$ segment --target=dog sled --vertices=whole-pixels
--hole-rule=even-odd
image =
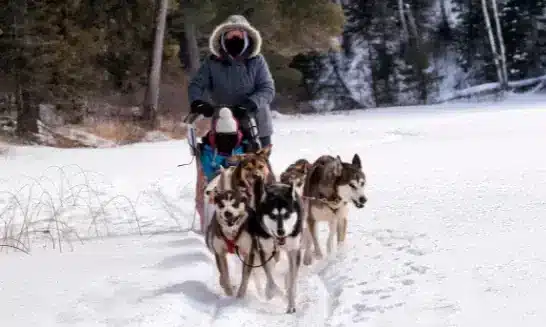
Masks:
[[[221,111],[226,109],[226,107],[216,107],[209,130],[202,138],[198,139],[196,132],[196,123],[204,117],[199,114],[191,113],[186,116],[184,122],[187,126],[187,138],[191,156],[194,157],[197,176],[195,194],[195,207],[196,211],[199,216],[200,228],[200,232],[204,234],[214,214],[214,205],[206,200],[205,191],[208,185],[220,171],[223,168],[227,168],[232,165],[229,161],[228,158],[234,155],[239,155],[260,149],[262,146],[260,142],[256,120],[253,116],[248,117],[248,131],[243,131],[238,121],[234,119],[232,115],[227,118],[232,119],[236,122],[234,130],[227,133],[219,133],[215,125],[221,117]],[[229,153],[218,151],[219,147],[223,143],[231,143]]]
[[[296,313],[296,284],[301,264],[310,265],[314,258],[321,259],[323,255],[318,242],[317,225],[322,222],[328,222],[329,230],[326,252],[331,253],[335,236],[339,245],[344,242],[347,229],[348,208],[351,202],[356,208],[362,208],[367,200],[364,193],[366,179],[359,156],[355,154],[351,162],[343,162],[339,156],[322,155],[311,164],[307,159],[299,159],[287,168],[280,176],[280,183],[276,181],[269,162],[270,146],[261,147],[256,121],[252,117],[241,128],[228,107],[216,108],[208,132],[198,141],[195,124],[201,117],[195,114],[189,114],[184,121],[188,126],[188,142],[191,154],[196,163],[197,175],[195,198],[195,207],[200,219],[200,232],[205,235],[207,247],[213,252],[219,274],[219,282],[226,296],[234,296],[235,289],[231,282],[227,254],[235,253],[242,263],[242,277],[236,295],[239,299],[245,296],[252,269],[262,267],[266,277],[265,298],[269,300],[282,292],[276,282],[273,273],[282,251],[286,256],[289,265],[285,281],[287,304],[286,314]],[[222,118],[230,118],[232,122],[221,125]]]

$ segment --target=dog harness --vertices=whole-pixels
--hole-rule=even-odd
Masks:
[[[236,253],[236,250],[238,250],[238,247],[236,243],[242,233],[243,229],[243,227],[241,227],[241,228],[238,232],[233,240],[229,239],[221,230],[220,232],[222,237],[227,247],[227,251],[232,254]]]
[[[237,246],[234,240],[231,240],[224,236],[224,240],[227,246],[227,249],[228,253],[234,254],[237,247]]]

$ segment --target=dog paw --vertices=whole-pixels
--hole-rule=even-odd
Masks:
[[[228,296],[233,296],[234,294],[234,290],[231,288],[224,288],[225,295]]]
[[[315,258],[318,260],[322,260],[323,258],[324,257],[322,252],[315,252]]]
[[[236,287],[228,284],[224,284],[220,286],[223,288],[221,289],[223,289],[226,296],[233,296],[235,292]]]
[[[287,314],[292,314],[296,312],[296,308],[294,307],[288,307],[286,311]]]
[[[239,289],[236,295],[236,298],[241,299],[245,297],[246,293],[247,292],[240,290],[242,289]]]
[[[304,256],[303,261],[304,265],[308,266],[312,264],[313,258],[311,255],[306,253]]]
[[[267,300],[271,300],[273,297],[282,295],[282,292],[280,288],[274,283],[268,284],[270,283],[268,283],[265,294]]]

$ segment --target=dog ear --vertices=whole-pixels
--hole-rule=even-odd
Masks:
[[[297,189],[295,185],[295,182],[291,182],[290,185],[290,192],[292,200],[295,201],[297,200],[297,196],[298,196],[296,191]]]
[[[333,164],[333,174],[336,176],[341,176],[343,168],[343,163],[340,156],[338,155],[337,154],[335,161],[331,164]]]
[[[295,168],[304,172],[304,173],[308,173],[307,172],[310,167],[310,163],[307,161],[303,159],[304,160],[300,160],[296,163]]]
[[[217,186],[213,188],[205,191],[205,193],[208,198],[208,200],[210,204],[214,204],[216,201],[216,197],[218,194]]]
[[[256,150],[256,154],[266,159],[268,159],[271,154],[272,145],[271,144],[267,146],[262,148],[257,151]]]
[[[352,165],[354,165],[357,169],[361,169],[362,167],[361,160],[358,154],[356,152],[355,155],[353,157],[352,161]]]
[[[206,189],[205,191],[205,195],[209,197],[214,197],[217,193],[217,188],[215,187],[211,189]]]
[[[245,158],[246,158],[247,154],[236,154],[238,155],[233,155],[227,158],[226,160],[228,164],[233,165],[237,164]]]
[[[214,204],[216,204],[220,203],[221,199],[221,197],[220,193],[216,193],[215,192],[214,197],[210,198],[213,199],[210,201]]]
[[[311,163],[307,162],[305,162],[303,167],[303,171],[306,175],[308,173],[312,166]]]

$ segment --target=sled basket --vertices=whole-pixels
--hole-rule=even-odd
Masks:
[[[251,127],[250,132],[252,140],[243,140],[241,145],[237,146],[230,154],[226,154],[218,153],[213,145],[206,144],[201,139],[200,143],[197,138],[195,124],[202,116],[199,114],[190,113],[184,120],[188,127],[187,135],[190,151],[190,155],[195,158],[196,166],[196,174],[195,207],[200,219],[200,231],[204,234],[208,225],[211,220],[214,213],[214,206],[206,200],[205,191],[208,184],[219,172],[221,167],[228,168],[230,164],[227,159],[232,155],[242,154],[254,148],[261,148],[261,144],[259,140],[257,127],[255,119],[252,116],[250,124]],[[252,142],[253,146],[249,146]]]

